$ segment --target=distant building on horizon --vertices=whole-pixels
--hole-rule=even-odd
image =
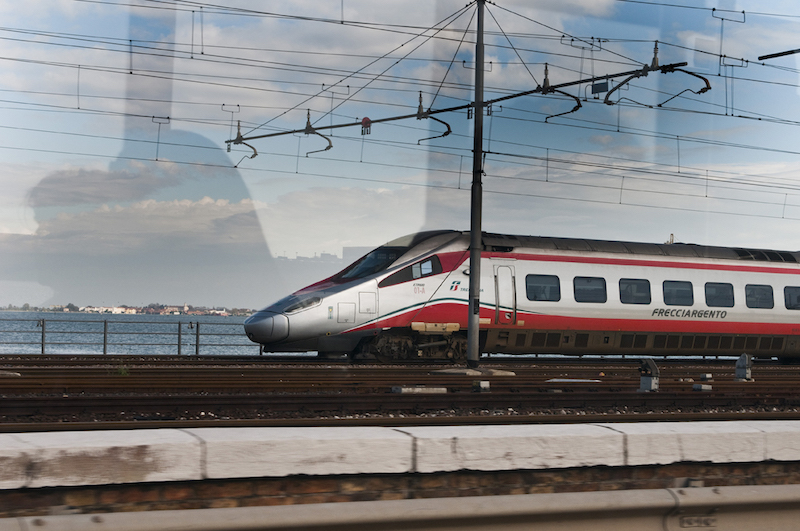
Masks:
[[[88,306],[84,307],[80,307],[79,310],[80,312],[93,313],[99,313],[122,314],[137,314],[138,310],[136,308],[124,307],[101,307]]]
[[[280,256],[274,257],[280,261],[289,261],[323,263],[333,264],[334,263],[339,264],[343,267],[352,263],[374,249],[374,247],[358,246],[343,247],[341,259],[336,254],[323,252],[310,257],[302,256],[298,255],[293,258],[286,256]]]
[[[343,247],[343,256],[342,261],[347,265],[351,264],[371,251],[374,250],[374,247],[354,246],[352,247]]]

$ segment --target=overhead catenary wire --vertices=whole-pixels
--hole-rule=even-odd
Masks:
[[[730,145],[732,146],[730,147],[740,147],[738,146]],[[636,133],[629,133],[632,134],[638,134]],[[82,97],[84,97],[83,94]],[[167,4],[166,2],[165,5]],[[507,117],[502,117],[505,118]],[[722,145],[724,144],[719,144]],[[756,149],[758,148],[753,148]]]
[[[675,4],[668,2],[661,2],[649,0],[613,0],[621,3],[640,4],[655,7],[663,7],[684,9],[688,10],[705,11],[711,12],[713,10],[729,13],[741,13],[743,10],[738,10],[708,7],[704,6],[693,6],[689,5]],[[795,14],[753,11],[747,11],[747,15],[756,16],[772,17],[781,18],[790,18],[788,19],[800,18],[800,14],[796,15]]]
[[[705,142],[708,140],[700,139],[696,139],[688,137],[684,137],[684,140],[692,142],[694,141],[701,142]],[[747,147],[751,149],[759,149],[764,150],[768,148],[754,146],[744,146],[739,144],[735,147]],[[646,133],[640,132],[634,132],[630,134],[644,135]],[[716,142],[717,145],[725,146],[727,144],[723,142]],[[784,152],[796,154],[796,152],[792,152],[784,150],[781,151]],[[512,119],[514,118],[502,117],[502,119]],[[663,137],[666,138],[666,136]]]
[[[520,191],[508,191],[485,189],[484,193],[488,195],[528,197],[549,200],[606,205],[619,205],[642,208],[724,215],[737,217],[773,219],[783,219],[789,221],[800,221],[800,217],[796,218],[779,214],[774,215],[737,211],[714,210],[707,208],[692,208],[685,206],[666,205],[658,203],[651,204],[631,202],[627,200],[622,202],[583,197],[566,197],[549,194]],[[358,177],[350,175],[334,175],[327,173],[323,174],[296,170],[279,170],[272,168],[243,168],[239,170],[258,173],[268,173],[312,177],[379,184],[397,184],[397,181],[390,180],[373,177]],[[110,158],[119,158],[123,160],[142,161],[152,160],[133,157],[121,157],[91,153],[74,153],[63,151],[34,148],[23,148],[28,151],[43,153],[69,154]],[[462,188],[456,185],[446,185],[430,183],[403,182],[404,186],[467,192]],[[171,161],[169,164],[177,165],[215,167],[229,169],[229,166],[215,165],[204,163]],[[777,208],[782,206],[783,202],[767,203]],[[269,154],[279,156],[289,156],[281,153]],[[724,200],[724,198],[712,198],[710,199]],[[0,149],[7,149],[4,145]]]
[[[432,31],[439,25],[451,19],[455,19],[466,11],[469,6],[467,6],[455,14],[445,17],[445,19],[432,27]],[[300,107],[315,97],[317,97],[323,93],[324,89],[317,94],[302,101],[289,110],[294,110]],[[246,135],[272,122],[285,114],[284,112],[282,114],[271,119],[265,122],[260,126],[252,129],[245,134]],[[335,87],[343,83],[352,76],[349,74],[335,83],[330,88]],[[413,38],[394,48],[391,53],[395,51],[419,37],[420,36],[414,36]],[[365,66],[357,70],[354,74],[362,71],[369,66],[376,63],[379,60],[377,59],[372,61]]]
[[[663,170],[655,171],[649,168],[640,168],[629,166],[619,167],[603,163],[594,163],[586,161],[549,158],[553,164],[559,163],[569,166],[570,174],[597,173],[591,170],[581,170],[580,167],[620,171],[635,179],[638,172],[647,175],[663,175],[667,176],[671,173]],[[775,187],[756,182],[742,182],[734,183],[725,179],[713,178],[714,188],[737,190],[755,186]],[[551,184],[586,188],[600,188],[616,190],[616,186],[607,186],[595,184],[575,182],[556,181]],[[699,197],[699,195],[672,191],[667,191],[630,189],[630,191],[639,191],[643,193],[689,197]],[[776,203],[752,199],[741,199],[725,197],[711,197],[715,200],[767,205],[775,205]],[[387,167],[402,167],[409,168],[409,165],[396,165],[377,162],[372,161],[366,164]],[[684,173],[679,176],[685,180],[702,180],[701,176]],[[202,164],[183,161],[171,161],[178,164],[191,164],[196,166],[225,167],[225,166]],[[458,174],[458,170],[453,169],[439,168],[432,171],[454,174]],[[382,179],[377,181],[383,183],[391,182],[395,184],[410,184],[406,181],[395,181]],[[402,147],[398,142],[372,142],[377,144],[392,145],[396,147]],[[520,157],[518,155],[498,152],[492,152],[491,155]],[[351,164],[352,160],[342,159],[328,159]],[[722,186],[726,182],[739,185],[735,188]],[[612,178],[620,176],[617,174],[596,174]],[[136,142],[149,143],[155,143],[151,140],[136,140]],[[405,144],[406,149],[414,149],[414,144]],[[538,179],[516,178],[516,180],[534,181]],[[209,149],[208,146],[190,146],[200,149]],[[163,142],[163,146],[174,145],[186,145]],[[655,181],[674,184],[674,181],[662,180]],[[502,179],[515,179],[504,176],[493,176]],[[797,186],[784,188],[791,190],[798,190]],[[542,157],[526,157],[532,159],[542,159]],[[638,177],[641,179],[653,181],[653,179]],[[416,169],[426,169],[431,170],[431,168],[421,167]],[[430,187],[437,188],[436,184],[431,184]],[[504,193],[501,189],[493,192]],[[274,156],[280,156],[280,153],[273,153]],[[149,159],[134,159],[138,160],[151,160]],[[49,151],[47,150],[33,150],[37,151]],[[3,147],[9,149],[8,145]],[[97,136],[99,138],[109,138]],[[570,198],[561,198],[565,200]],[[782,191],[779,195],[783,195]]]
[[[787,153],[795,153],[794,151],[788,150],[776,150],[762,146],[756,146],[721,142],[717,141],[716,145],[732,147],[740,147],[757,150],[782,152]],[[651,132],[636,132],[631,129],[628,133],[631,134],[639,134],[646,136],[656,137],[657,135]],[[683,138],[691,142],[710,142],[706,140],[691,138],[691,137],[684,136]],[[680,112],[698,112],[696,111],[677,110]],[[786,121],[785,123],[792,125],[798,125],[795,123]],[[90,98],[90,95],[84,95],[84,98]],[[523,109],[516,109],[525,112],[530,112]],[[514,119],[507,117],[503,117],[503,119]],[[104,112],[102,111],[96,110],[95,112]],[[114,113],[119,115],[121,113]]]
[[[265,67],[290,71],[296,71],[302,66],[295,64],[244,58],[234,58],[230,56],[220,56],[209,53],[202,59],[207,61],[218,62],[234,65],[247,66],[251,62],[253,64],[249,66]],[[108,50],[126,54],[130,53],[161,56],[165,53],[163,48],[155,44],[162,44],[151,41],[137,41],[135,48],[128,49],[129,43],[128,39],[117,39],[116,45],[120,48],[115,50]],[[784,83],[767,80],[763,80],[748,78],[736,78],[741,81],[755,82],[769,84],[780,84],[791,87],[796,87],[798,83]],[[190,51],[181,52],[178,48],[190,46],[185,44],[171,43],[167,45],[172,48],[171,54],[176,54],[176,58],[182,55],[189,57]],[[718,57],[720,55],[710,52],[693,49],[683,46],[661,41],[663,46],[673,46],[684,49],[692,50],[698,53],[704,53]],[[9,28],[0,28],[0,31],[19,31],[25,33],[36,33],[35,31]],[[323,71],[320,67],[303,66],[306,72]],[[73,46],[71,45],[36,41],[30,41],[40,44],[46,44],[50,45],[55,44],[61,46]],[[43,32],[42,35],[71,35],[69,34],[58,34],[54,32]],[[643,42],[633,40],[617,39],[614,42]],[[384,79],[398,82],[398,78],[392,77]],[[322,55],[318,52],[304,52],[316,55]],[[518,54],[518,50],[512,46],[508,47],[513,50]],[[781,69],[781,67],[773,65],[763,65]],[[568,54],[560,54],[565,57],[575,57]],[[550,51],[549,55],[559,55]],[[468,86],[463,86],[463,90],[468,90]],[[596,63],[602,60],[598,58],[595,58]],[[424,60],[434,62],[433,58]],[[77,69],[77,64],[71,66]],[[526,64],[522,60],[519,64]],[[88,49],[94,49],[92,46]],[[430,83],[436,83],[434,80]],[[340,70],[338,73],[343,74]],[[282,53],[289,53],[285,51]]]

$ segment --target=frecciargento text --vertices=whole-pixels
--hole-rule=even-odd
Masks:
[[[706,310],[672,309],[665,309],[654,309],[651,316],[684,318],[697,319],[725,319],[727,316],[727,311],[713,310]]]

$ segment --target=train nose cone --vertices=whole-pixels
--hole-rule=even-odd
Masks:
[[[289,324],[288,317],[284,314],[265,311],[259,311],[246,319],[244,326],[247,337],[252,341],[261,344],[273,343],[287,338],[289,333]]]

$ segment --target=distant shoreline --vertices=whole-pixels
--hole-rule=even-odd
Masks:
[[[46,313],[59,314],[117,315],[136,315],[145,316],[168,315],[205,316],[248,316],[257,310],[251,309],[234,308],[230,309],[224,308],[193,308],[185,309],[170,306],[161,308],[137,307],[87,307],[76,309],[66,309],[66,307],[51,307],[47,308],[33,307],[24,308],[14,307],[0,307],[0,312]]]

